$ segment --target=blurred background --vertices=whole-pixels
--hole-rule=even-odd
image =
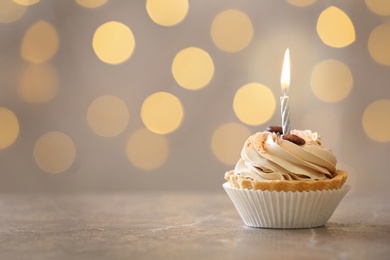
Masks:
[[[169,0],[130,1],[120,0],[0,0],[0,193],[35,192],[87,192],[177,190],[221,191],[224,172],[234,167],[246,137],[257,131],[262,131],[269,125],[281,125],[280,102],[281,91],[280,78],[285,50],[289,48],[291,56],[291,83],[289,89],[292,129],[310,129],[320,134],[325,147],[331,148],[338,158],[338,167],[350,173],[351,194],[389,193],[390,119],[390,1],[384,0],[285,0],[281,1]]]

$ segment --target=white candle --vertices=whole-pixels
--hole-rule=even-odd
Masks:
[[[289,98],[287,95],[288,90],[290,82],[290,59],[289,50],[288,48],[285,52],[285,53],[282,72],[281,77],[281,86],[283,95],[284,96],[280,97],[281,104],[282,126],[284,135],[285,134],[289,134],[290,132],[290,119],[289,102]]]

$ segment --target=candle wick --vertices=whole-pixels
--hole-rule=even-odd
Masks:
[[[288,87],[286,83],[283,83],[282,86],[284,96],[287,96],[287,87]]]

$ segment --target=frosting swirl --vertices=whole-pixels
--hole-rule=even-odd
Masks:
[[[269,132],[259,132],[251,136],[247,139],[241,152],[241,157],[235,166],[234,173],[242,176],[251,178],[258,181],[281,180],[300,180],[311,179],[318,180],[332,178],[336,171],[336,166],[337,160],[331,150],[322,147],[321,140],[319,135],[308,130],[303,131],[299,130],[292,130],[291,133],[296,135],[305,140],[305,145],[297,145],[287,140],[283,140],[280,135]]]

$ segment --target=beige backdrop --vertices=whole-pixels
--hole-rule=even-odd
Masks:
[[[383,1],[317,1],[313,0],[267,1],[204,1],[131,1],[119,0],[97,1],[26,1],[0,0],[0,192],[48,192],[175,190],[221,190],[224,172],[232,168],[239,157],[240,150],[247,136],[270,125],[280,125],[280,77],[284,52],[289,47],[291,55],[291,82],[289,90],[292,128],[319,131],[325,145],[336,153],[339,167],[350,172],[351,194],[371,192],[386,192],[390,178],[388,167],[390,155],[390,6]]]

